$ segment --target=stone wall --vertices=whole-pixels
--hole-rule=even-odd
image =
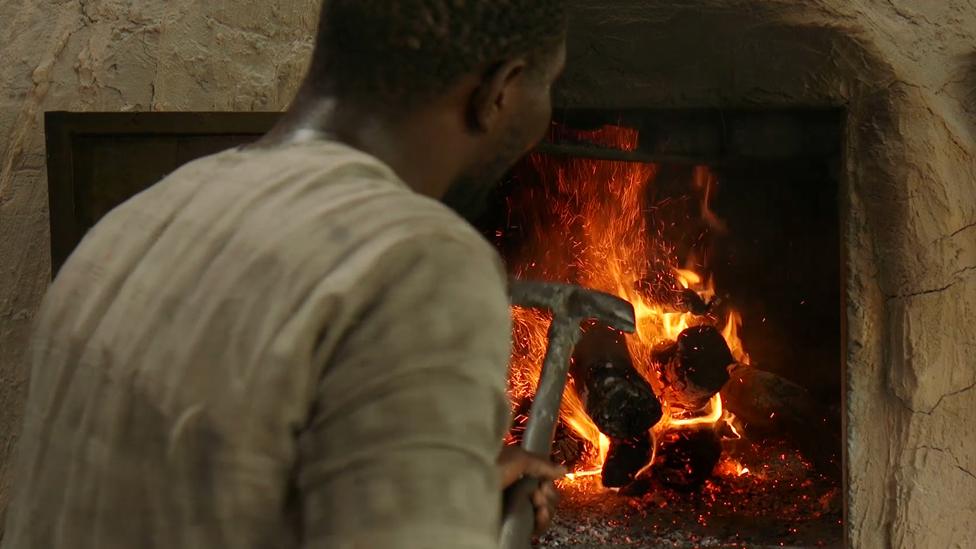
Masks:
[[[603,1],[576,0],[570,66],[558,97],[563,106],[636,107],[763,107],[842,106],[848,109],[843,210],[846,257],[845,303],[849,537],[856,547],[976,547],[976,329],[976,0],[785,0]],[[27,384],[23,355],[30,324],[50,275],[42,114],[46,110],[274,110],[283,108],[297,84],[308,55],[319,0],[235,0],[144,2],[129,0],[17,0],[0,4],[0,48],[4,53],[0,71],[0,425],[0,506],[5,505],[10,478],[5,468],[16,439]]]

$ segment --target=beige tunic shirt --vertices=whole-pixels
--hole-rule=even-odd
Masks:
[[[495,548],[501,499],[494,464],[509,417],[504,388],[511,325],[498,254],[470,226],[442,205],[412,192],[379,161],[337,143],[313,142],[267,150],[227,151],[189,164],[109,214],[87,236],[59,274],[44,303],[33,344],[31,388],[17,476],[18,494],[8,512],[4,549],[353,548]]]

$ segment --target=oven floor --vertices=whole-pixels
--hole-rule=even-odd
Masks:
[[[696,493],[679,492],[661,487],[647,487],[645,494],[627,496],[603,489],[596,477],[576,480],[561,486],[562,499],[553,525],[549,532],[536,542],[536,547],[583,548],[682,548],[839,547],[843,546],[842,501],[839,483],[813,473],[798,453],[782,446],[749,444],[747,448],[739,448],[741,456],[727,456],[757,472],[741,475],[720,472]]]

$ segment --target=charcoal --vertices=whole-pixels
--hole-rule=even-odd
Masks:
[[[613,488],[626,486],[633,481],[638,472],[648,464],[652,456],[653,445],[650,433],[645,433],[644,435],[627,439],[611,439],[607,456],[602,469],[602,483],[604,487]]]
[[[719,392],[729,379],[728,367],[734,363],[734,359],[725,340],[715,327],[708,325],[700,325],[688,328],[681,333],[675,343],[666,342],[659,344],[652,351],[652,359],[657,363],[663,389],[662,398],[671,405],[688,410],[698,410],[704,408],[715,394]]]
[[[587,328],[575,350],[570,372],[576,389],[587,413],[602,433],[612,438],[629,439],[646,432],[662,418],[662,409],[649,383],[636,371],[622,334],[604,327],[595,325]]]
[[[650,472],[656,480],[664,485],[677,490],[694,490],[700,487],[711,475],[721,456],[722,449],[719,435],[710,425],[667,431],[658,438],[657,456]]]

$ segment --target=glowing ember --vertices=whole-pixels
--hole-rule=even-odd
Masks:
[[[747,442],[725,442],[726,452],[712,474],[700,490],[692,492],[653,486],[641,491],[620,490],[628,497],[609,497],[601,488],[598,476],[578,478],[561,487],[562,500],[553,527],[540,541],[539,547],[642,547],[842,547],[843,494],[836,482],[813,472],[799,453],[781,441]]]
[[[715,473],[717,476],[724,477],[741,477],[750,473],[750,469],[737,460],[731,458],[727,458],[722,460],[716,468]]]
[[[617,295],[633,303],[637,318],[637,332],[625,339],[636,369],[661,395],[661,380],[650,355],[653,347],[663,341],[675,341],[682,330],[707,322],[719,329],[737,363],[750,363],[737,332],[742,320],[734,310],[720,319],[683,310],[668,297],[692,290],[706,304],[715,298],[713,283],[701,264],[679,265],[675,250],[648,226],[648,210],[653,207],[658,166],[650,164],[576,158],[561,158],[535,154],[530,157],[531,167],[543,184],[510,198],[509,209],[529,216],[534,233],[527,235],[520,257],[513,258],[518,277],[575,283]],[[547,344],[548,316],[537,310],[513,309],[514,339],[509,388],[516,404],[532,398]],[[589,452],[566,481],[572,482],[599,474],[610,443],[591,420],[571,383],[561,409],[561,422],[588,445]],[[653,429],[656,433],[712,425],[735,438],[740,438],[730,413],[723,409],[721,397],[717,393],[702,410],[687,411],[663,402],[664,416]],[[637,130],[608,126],[596,131],[577,132],[569,137],[604,147],[628,151],[638,148]],[[707,204],[716,180],[707,167],[696,167],[691,185],[702,199],[702,220],[711,230],[726,230]],[[561,128],[553,131],[563,138],[573,132]]]

